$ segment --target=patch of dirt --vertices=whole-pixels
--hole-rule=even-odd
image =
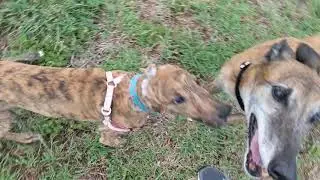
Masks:
[[[317,126],[313,128],[310,134],[310,138],[313,144],[317,143],[320,147],[320,124],[317,125]]]
[[[142,60],[143,64],[161,64],[161,55],[163,51],[163,46],[159,44],[156,44],[156,45],[150,48],[145,48],[140,50],[140,51],[142,54]]]
[[[271,23],[269,19],[265,16],[262,6],[264,5],[262,4],[261,4],[260,0],[250,0],[249,3],[250,3],[257,8],[256,9],[256,10],[258,14],[258,16],[254,17],[254,20],[260,25],[262,25],[266,27],[266,28],[271,27]]]
[[[175,116],[173,114],[167,113],[153,113],[148,116],[148,122],[146,126],[146,128],[150,128],[150,129],[155,137],[163,136],[168,134],[167,131],[167,127],[166,123],[171,120],[173,120]]]
[[[24,180],[36,180],[38,179],[38,175],[39,175],[37,170],[34,168],[26,168],[22,174],[21,179]]]
[[[161,148],[166,149],[171,152],[170,153],[161,155],[157,156],[157,160],[156,165],[160,167],[161,168],[170,169],[174,169],[176,170],[185,168],[184,163],[180,163],[184,161],[185,160],[180,158],[179,155],[179,148],[177,144],[172,138],[169,133],[169,131],[172,131],[168,125],[169,121],[170,121],[174,120],[175,116],[175,115],[168,113],[158,114],[160,113],[157,113],[150,115],[149,119],[148,124],[146,127],[152,134],[152,135],[155,139],[156,146],[163,147]],[[181,129],[188,129],[188,131],[193,131],[197,128],[196,123],[197,122],[192,122],[186,121],[182,128],[181,125],[177,130],[175,127],[175,131],[181,131]]]
[[[309,180],[317,180],[320,176],[320,168],[319,164],[316,164],[312,167],[314,168],[310,171],[309,175],[308,179],[309,177]]]
[[[194,30],[202,28],[201,27],[201,26],[193,17],[192,13],[190,12],[182,12],[184,13],[180,13],[173,17],[173,22],[170,22],[172,27],[177,27],[175,26],[183,27],[185,28]]]
[[[171,149],[172,152],[169,152],[171,153],[164,156],[160,156],[157,160],[157,166],[164,168],[173,169],[183,168],[183,166],[180,161],[178,156],[179,152],[177,148]]]
[[[78,178],[78,180],[107,180],[107,160],[103,158],[102,158],[98,164],[92,167],[87,171],[86,175],[84,175]]]
[[[8,41],[6,37],[1,37],[0,40],[0,59],[5,53],[6,51],[7,53],[8,45]]]
[[[267,0],[250,0],[250,1],[256,8],[259,15],[258,19],[257,17],[257,22],[267,26],[266,27],[272,26],[270,21],[267,17],[266,19],[266,13],[270,12],[270,8],[271,10],[272,8],[273,16],[277,16],[281,17],[288,16],[284,14],[284,9],[289,8],[290,8],[291,12],[289,16],[291,17],[289,18],[298,19],[302,19],[307,16],[308,16],[309,12],[308,11],[308,5],[306,1],[304,0],[287,1]]]
[[[320,168],[319,164],[315,164],[312,170],[310,171],[309,176],[309,180],[317,180],[320,176]]]
[[[107,18],[106,11],[102,6],[100,12],[100,13],[97,19],[94,20],[98,26],[100,30],[95,36],[93,40],[87,43],[87,47],[88,47],[85,51],[75,54],[70,58],[69,67],[79,67],[84,68],[91,67],[95,67],[99,65],[105,61],[107,56],[111,58],[122,48],[126,47],[129,43],[129,39],[125,35],[120,32],[115,30],[116,31],[111,32],[106,38],[103,33],[107,29],[106,25],[104,21]]]
[[[91,42],[88,43],[88,49],[84,52],[80,53],[79,55],[75,55],[71,57],[70,62],[70,66],[73,67],[86,67],[84,68],[91,67],[95,67],[99,65],[103,62],[104,62],[106,57],[109,56],[115,55],[121,48],[123,48],[128,45],[128,41],[127,37],[122,34],[118,32],[112,32],[107,38],[103,38],[101,34],[98,34],[95,39]]]
[[[265,8],[267,8],[271,5],[278,10],[280,10],[280,11],[284,9],[285,7],[285,2],[281,1],[273,0],[252,0],[252,3],[253,1],[256,5],[260,6],[261,9],[265,10]]]
[[[159,146],[164,147],[166,147],[172,150],[176,149],[176,145],[175,143],[171,138],[168,132],[169,131],[169,127],[167,123],[174,120],[176,116],[174,114],[168,113],[153,113],[149,115],[147,123],[145,127],[147,130],[151,132],[153,137],[154,137],[158,140],[155,141],[160,143]],[[196,122],[192,122],[189,120],[185,123],[186,127],[184,127],[188,129],[191,131],[195,129],[196,127]]]
[[[303,179],[312,180],[318,180],[320,176],[320,167],[319,162],[312,162],[312,160],[308,159],[309,160],[305,160],[309,162],[304,162],[303,166],[300,168],[299,169],[298,174],[301,174],[301,177],[303,177]]]
[[[144,20],[151,21],[155,23],[159,23],[172,28],[175,29],[186,29],[200,32],[202,36],[203,42],[207,42],[211,40],[212,32],[213,34],[214,30],[208,26],[204,25],[200,23],[193,17],[193,13],[189,11],[187,11],[177,14],[173,14],[168,7],[165,6],[163,2],[160,1],[162,0],[139,0],[137,3],[137,7],[139,14],[140,18]]]
[[[302,151],[300,154],[300,157],[302,161],[302,163],[299,169],[298,174],[302,174],[301,175],[304,179],[313,180],[319,179],[320,175],[320,157],[319,157],[317,152],[319,152],[320,144],[320,123],[318,126],[314,127],[308,136],[306,137],[305,142],[303,146]]]
[[[140,18],[143,19],[154,21],[161,17],[161,9],[160,5],[159,0],[140,0],[136,2],[140,13],[139,14]]]
[[[18,149],[12,149],[14,150],[10,151],[10,155],[18,157],[24,156],[25,155],[25,151],[21,150],[23,149],[16,148]]]
[[[172,16],[172,20],[167,22],[172,28],[185,28],[191,30],[197,31],[201,33],[203,40],[203,41],[207,42],[211,40],[212,32],[213,34],[213,29],[207,26],[205,26],[201,24],[196,20],[194,18],[192,12],[188,11],[181,13],[174,16]]]

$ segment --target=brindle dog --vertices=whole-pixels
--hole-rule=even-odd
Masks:
[[[248,125],[248,144],[244,162],[246,172],[252,177],[258,178],[262,176],[262,172],[267,171],[270,176],[275,179],[284,179],[293,180],[297,179],[297,175],[296,158],[303,142],[303,139],[320,120],[320,78],[318,74],[320,67],[320,36],[314,36],[300,40],[293,38],[285,38],[269,41],[251,48],[241,53],[236,55],[224,64],[217,79],[214,83],[217,89],[222,89],[233,97],[237,97],[239,104],[243,104]]]
[[[107,83],[104,70],[99,68],[84,69],[78,68],[66,68],[44,67],[7,61],[0,61],[0,138],[16,141],[22,143],[30,143],[39,140],[40,136],[32,133],[14,133],[9,131],[12,120],[12,116],[9,110],[13,107],[18,107],[51,117],[61,117],[79,120],[87,120],[101,122],[102,116],[100,109],[103,105],[107,88]],[[184,70],[174,65],[162,65],[157,67],[153,65],[149,66],[138,80],[136,85],[137,93],[143,103],[152,111],[169,111],[196,119],[201,119],[206,123],[212,125],[219,125],[224,124],[231,110],[231,106],[213,100],[208,92],[197,84],[193,76]],[[134,74],[129,72],[113,71],[113,77],[124,76],[122,80],[115,89],[113,96],[112,109],[112,124],[118,128],[135,129],[141,128],[146,122],[148,113],[139,111],[132,102],[129,91],[129,83]],[[115,131],[102,125],[100,142],[105,145],[116,147],[124,145],[126,139],[121,136],[128,133]]]

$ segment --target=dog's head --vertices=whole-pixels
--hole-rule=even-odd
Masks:
[[[220,125],[224,124],[231,110],[231,106],[214,100],[208,92],[202,87],[197,84],[195,78],[185,70],[174,65],[167,65],[169,64],[156,67],[155,65],[151,65],[145,70],[144,74],[145,78],[142,83],[142,94],[149,106],[160,111],[169,111],[196,119],[201,120],[210,125]]]
[[[320,60],[319,56],[311,47],[301,44],[295,54],[285,40],[273,45],[270,50],[266,55],[261,64],[251,65],[245,72],[240,88],[241,95],[245,105],[246,116],[248,124],[248,145],[245,157],[244,166],[248,174],[254,177],[261,177],[262,170],[267,170],[270,176],[276,179],[284,179],[293,180],[297,179],[297,173],[296,158],[304,137],[315,125],[320,119],[320,79],[316,72],[311,69],[316,67]],[[304,61],[305,65],[299,63]]]

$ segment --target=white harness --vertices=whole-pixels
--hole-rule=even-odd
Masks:
[[[104,117],[103,122],[104,126],[105,125],[112,130],[120,132],[128,132],[131,130],[127,128],[119,128],[112,125],[111,120],[111,116],[112,108],[111,110],[113,96],[114,90],[116,87],[121,81],[123,77],[123,75],[120,76],[116,78],[113,78],[111,70],[106,72],[107,84],[107,90],[103,107],[101,108],[101,112]]]

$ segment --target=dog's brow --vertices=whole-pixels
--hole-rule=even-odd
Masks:
[[[268,81],[269,80],[265,80],[266,84],[270,86],[272,86],[277,84],[279,83]]]
[[[183,84],[183,89],[190,92],[195,93],[197,93],[198,89],[199,90],[197,86],[195,86],[195,85],[192,80],[191,82],[190,79],[185,79],[184,83],[185,82],[184,86]]]

